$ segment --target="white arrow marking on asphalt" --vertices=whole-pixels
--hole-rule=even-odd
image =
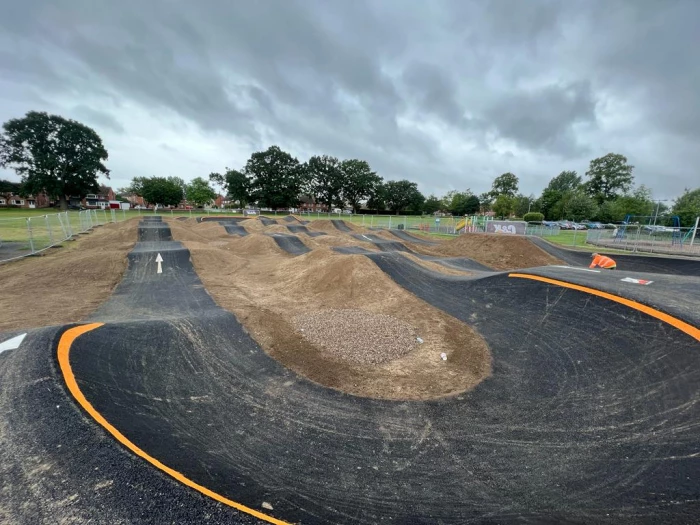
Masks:
[[[158,253],[156,258],[157,266],[157,274],[161,274],[162,272],[162,268],[161,264],[163,261],[163,259],[160,253]]]
[[[25,333],[18,336],[12,338],[0,343],[0,353],[7,350],[12,350],[18,348],[24,339],[27,334]]]

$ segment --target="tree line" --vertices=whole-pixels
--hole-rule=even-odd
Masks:
[[[395,213],[410,211],[421,214],[425,200],[416,183],[407,180],[385,181],[364,160],[354,159],[341,160],[329,155],[316,155],[303,162],[274,145],[263,151],[253,153],[241,170],[226,168],[223,173],[210,173],[209,180],[223,187],[229,197],[241,206],[251,202],[265,208],[282,209],[298,207],[301,198],[307,197],[317,203],[332,208],[348,208],[357,213],[364,203],[371,210],[389,210]]]
[[[461,216],[491,211],[499,217],[522,217],[529,212],[539,213],[543,219],[598,220],[602,222],[619,222],[627,216],[678,215],[683,226],[691,226],[700,214],[700,188],[688,189],[669,206],[652,199],[650,190],[643,185],[634,186],[633,167],[624,155],[611,153],[591,161],[584,179],[574,171],[564,171],[552,178],[539,196],[520,194],[518,177],[512,173],[505,173],[495,178],[490,191],[477,195],[470,190],[452,191],[441,197],[423,195],[415,182],[403,179],[386,181],[373,170],[366,161],[357,159],[340,160],[328,155],[316,155],[303,162],[276,146],[271,146],[264,151],[254,152],[243,167],[195,178],[188,183],[177,177],[135,177],[127,188],[122,188],[118,192],[138,194],[151,204],[176,205],[185,200],[199,207],[210,203],[217,195],[211,183],[221,186],[229,198],[243,206],[249,203],[272,209],[298,208],[300,200],[306,198],[328,207],[351,208],[355,213],[363,206],[376,212],[389,211],[395,213],[448,213]],[[19,184],[0,180],[0,192],[18,192],[23,195],[45,193],[66,209],[69,197],[99,192],[98,175],[109,177],[110,172],[104,164],[109,157],[100,137],[93,129],[79,122],[43,112],[30,111],[23,117],[4,122],[0,135],[0,167],[12,168],[22,178]]]

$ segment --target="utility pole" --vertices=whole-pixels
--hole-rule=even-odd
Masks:
[[[658,216],[658,214],[660,206],[660,202],[666,202],[669,200],[667,199],[656,199],[658,200],[653,200],[658,203],[657,204],[653,225],[654,225],[655,227]]]

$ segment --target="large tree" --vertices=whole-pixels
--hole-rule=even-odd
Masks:
[[[577,190],[572,192],[565,205],[564,206],[564,214],[566,218],[575,221],[581,221],[585,219],[589,220],[596,216],[598,211],[598,207],[593,199],[584,192],[579,190]]]
[[[453,191],[448,193],[445,198],[449,198],[449,204],[447,208],[453,215],[458,216],[470,215],[479,211],[480,203],[478,198],[469,189],[464,192],[459,192]]]
[[[313,156],[307,161],[306,166],[310,186],[309,191],[315,198],[318,203],[325,204],[330,209],[337,205],[344,205],[341,199],[341,195],[343,188],[343,173],[340,162],[337,158],[326,155],[321,156]]]
[[[517,176],[512,173],[507,172],[494,179],[492,186],[491,195],[495,198],[501,195],[505,195],[509,197],[513,197],[517,194],[519,181]]]
[[[643,185],[641,185],[630,192],[627,192],[623,195],[618,197],[615,201],[617,207],[624,216],[629,215],[643,217],[648,217],[652,216],[655,208],[650,189]]]
[[[298,160],[288,153],[283,151],[277,146],[271,146],[266,150],[252,154],[245,167],[245,173],[251,177],[252,197],[260,206],[272,208],[272,209],[294,207],[298,204],[300,196],[308,193],[308,176],[305,168]]]
[[[222,186],[228,197],[234,201],[237,201],[242,208],[250,201],[251,187],[251,179],[244,173],[237,170],[226,168],[225,174],[211,173],[209,177],[211,181]]]
[[[367,208],[371,210],[378,211],[385,210],[387,207],[387,195],[386,184],[383,182],[381,182],[375,186],[373,191],[366,203]]]
[[[628,160],[624,155],[611,153],[591,161],[589,169],[585,174],[589,179],[585,184],[586,192],[596,200],[599,205],[608,200],[614,200],[623,193],[629,190],[632,185],[634,179],[633,172],[634,166],[628,164]]]
[[[425,201],[423,207],[423,212],[427,214],[431,215],[441,210],[442,206],[442,201],[434,195],[430,195]]]
[[[13,194],[19,194],[21,190],[21,186],[20,183],[14,182],[7,180],[0,179],[0,196],[8,198]]]
[[[500,194],[495,200],[492,206],[494,212],[498,217],[505,218],[509,217],[513,212],[515,203],[515,199],[505,194]]]
[[[187,200],[197,206],[201,206],[205,205],[216,198],[216,193],[205,179],[198,177],[192,180],[187,186],[186,191]]]
[[[581,184],[582,180],[580,176],[578,176],[576,171],[563,171],[559,174],[551,179],[546,189],[560,192],[562,193],[578,189]]]
[[[129,186],[119,190],[121,193],[139,195],[149,204],[156,204],[166,206],[176,206],[182,201],[184,196],[182,187],[175,181],[171,178],[157,177],[135,177]]]
[[[418,189],[417,183],[406,180],[400,180],[398,181],[389,181],[384,184],[386,200],[386,204],[389,209],[397,214],[401,211],[419,209],[425,199]]]
[[[547,186],[544,190],[539,200],[540,211],[550,220],[555,220],[564,218],[564,209],[568,201],[576,190],[581,187],[581,177],[574,171],[562,171],[560,174],[552,178]]]
[[[369,165],[366,161],[355,159],[348,159],[341,162],[340,168],[342,173],[342,188],[341,195],[344,201],[350,205],[355,213],[359,210],[361,203],[371,198],[382,184],[382,178],[372,171]]]
[[[89,193],[97,193],[99,189],[98,180],[99,173],[109,178],[109,171],[102,162],[108,159],[108,154],[99,136],[93,129],[79,122],[43,112],[30,111],[23,118],[11,119],[3,124],[3,131],[0,135],[0,166],[12,168],[22,179],[23,191],[29,194],[38,194],[44,192],[50,197],[58,200],[62,209],[67,209],[68,197],[73,196],[83,197]]]
[[[491,210],[492,204],[494,199],[490,192],[484,192],[478,196],[480,204],[480,209],[478,210],[482,213],[485,213]]]
[[[700,216],[700,187],[693,190],[685,189],[684,193],[679,197],[675,201],[671,211],[672,215],[676,215],[679,216],[682,226],[689,227],[694,226],[696,218]]]

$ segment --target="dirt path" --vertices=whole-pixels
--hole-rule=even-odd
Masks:
[[[30,257],[0,265],[0,282],[3,290],[0,294],[0,331],[34,328],[80,321],[89,315],[106,300],[114,288],[120,281],[127,265],[127,255],[137,240],[137,219],[124,222],[102,226],[87,234],[79,236],[76,241],[63,242],[62,247],[48,249],[42,256]]]

